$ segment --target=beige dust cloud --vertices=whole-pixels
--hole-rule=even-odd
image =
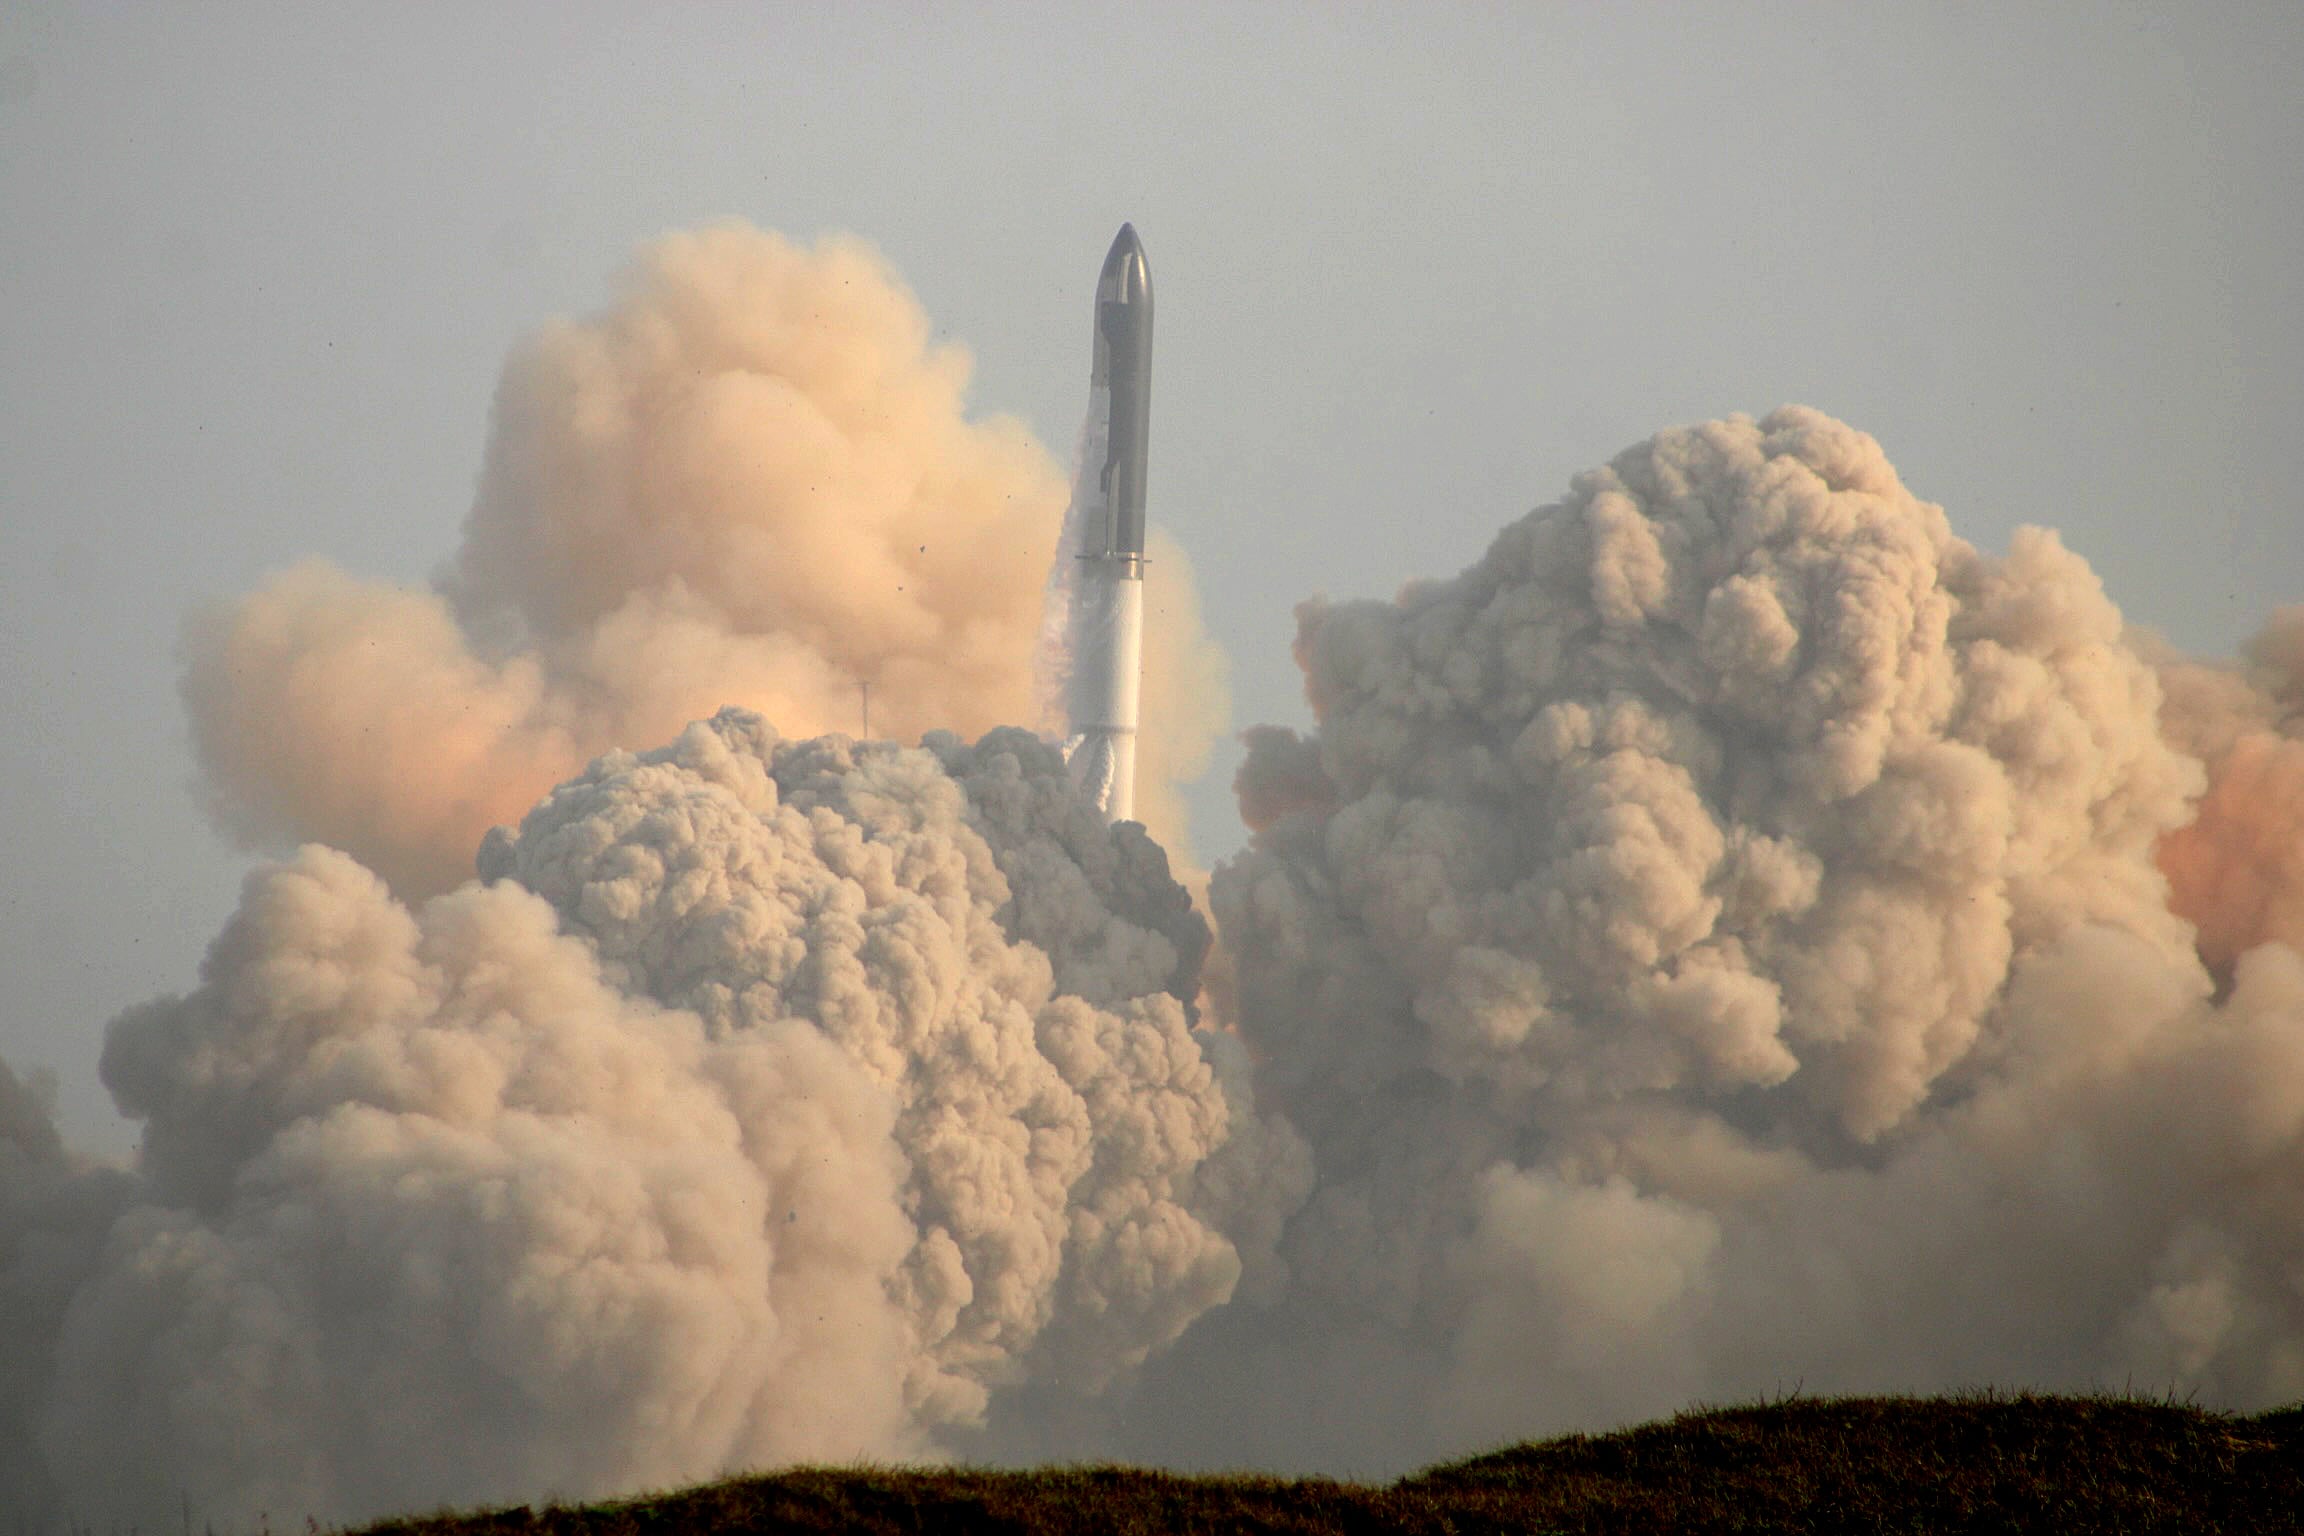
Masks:
[[[861,731],[892,740],[1031,722],[1041,591],[1068,495],[1064,472],[1018,421],[967,414],[968,355],[933,339],[922,307],[869,246],[837,237],[810,247],[735,224],[668,236],[640,254],[602,314],[552,325],[517,350],[498,385],[491,442],[464,538],[434,589],[369,584],[320,561],[294,567],[200,616],[187,631],[184,690],[215,813],[237,840],[260,849],[313,840],[349,851],[407,897],[434,893],[470,877],[478,841],[604,749],[649,745],[728,704],[753,709],[793,735]],[[1202,629],[1183,554],[1164,540],[1146,633],[1146,821],[1180,847],[1184,813],[1171,776],[1196,772],[1226,717],[1222,659]]]
[[[2304,1395],[2304,954],[2302,616],[2281,615],[2237,665],[2186,662],[2153,652],[2053,529],[2020,529],[2003,555],[1975,549],[1904,483],[1872,437],[1811,409],[1662,431],[1503,528],[1479,562],[1382,602],[1306,602],[1297,643],[1314,729],[1253,728],[1238,787],[1252,845],[1213,873],[1226,991],[1263,1106],[1303,1134],[1313,1175],[1275,1250],[1287,1282],[1263,1320],[1189,1334],[1142,1416],[1148,1446],[1270,1465],[1396,1467],[1491,1442],[1781,1391],[1937,1391],[1984,1383],[2073,1389],[2125,1382],[2250,1407]],[[1249,1403],[1219,1434],[1201,1431],[1203,1401]]]
[[[2239,955],[2268,940],[2304,948],[2304,607],[2276,612],[2235,665],[2171,658],[2161,664],[2168,697],[2162,720],[2172,739],[2206,761],[2212,781],[2193,821],[2161,841],[2158,861],[2172,883],[2174,908],[2199,927],[2201,955],[2226,978]]]

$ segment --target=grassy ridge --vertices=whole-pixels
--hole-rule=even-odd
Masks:
[[[2028,1396],[1819,1400],[1696,1412],[1623,1431],[1516,1446],[1378,1486],[1252,1477],[1191,1478],[1128,1468],[1072,1468],[1031,1471],[807,1469],[606,1504],[389,1521],[366,1536],[728,1536],[741,1532],[1004,1533],[1305,1532],[1824,1533],[2304,1532],[2304,1407],[2244,1419],[2162,1402]]]

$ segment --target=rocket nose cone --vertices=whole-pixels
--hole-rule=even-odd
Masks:
[[[1098,282],[1098,299],[1105,302],[1138,303],[1148,301],[1150,293],[1149,271],[1142,244],[1131,224],[1124,223],[1109,250]]]

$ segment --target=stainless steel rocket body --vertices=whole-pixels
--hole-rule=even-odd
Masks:
[[[1145,510],[1152,353],[1153,296],[1144,251],[1131,225],[1124,224],[1107,256],[1098,283],[1091,391],[1103,390],[1109,430],[1101,484],[1109,520],[1105,552],[1142,557],[1145,543]]]
[[[1152,334],[1152,291],[1143,249],[1131,226],[1123,225],[1106,259],[1097,288],[1089,417],[1069,528],[1078,542],[1073,554],[1081,563],[1071,611],[1068,760],[1075,781],[1111,822],[1132,819],[1141,672],[1145,519]]]

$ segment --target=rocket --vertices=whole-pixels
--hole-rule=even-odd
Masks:
[[[1124,224],[1110,248],[1097,284],[1089,408],[1080,470],[1066,526],[1077,568],[1071,610],[1067,761],[1074,782],[1111,823],[1131,819],[1140,692],[1145,529],[1153,301],[1144,249],[1131,225]]]

